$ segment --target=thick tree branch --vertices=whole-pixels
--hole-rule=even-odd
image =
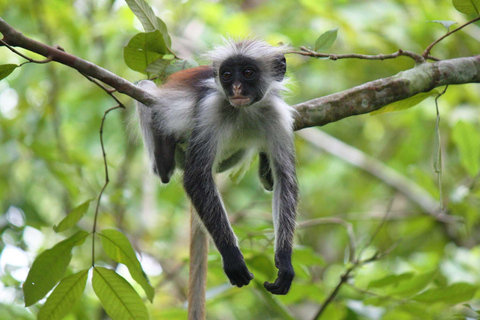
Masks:
[[[434,63],[423,63],[411,69],[399,73],[391,77],[377,80],[334,94],[301,103],[294,106],[298,112],[295,121],[295,129],[299,130],[307,127],[320,126],[343,119],[347,117],[371,112],[393,102],[405,99],[422,92],[427,92],[436,87],[452,84],[480,83],[480,55],[476,56],[439,61]],[[147,105],[151,105],[157,98],[153,95],[124,79],[94,64],[67,53],[54,47],[46,45],[24,36],[0,18],[0,31],[4,36],[3,41],[14,47],[21,47],[73,68],[84,74],[108,84],[119,92],[127,95]]]
[[[153,95],[130,82],[116,75],[111,72],[92,63],[65,52],[58,48],[46,45],[35,40],[28,38],[16,30],[0,17],[0,31],[3,35],[3,42],[7,43],[10,47],[20,47],[43,56],[50,60],[55,61],[68,66],[77,70],[83,74],[99,80],[108,85],[116,89],[118,92],[123,93],[147,105],[151,104],[157,99]],[[26,58],[30,61],[32,59]]]
[[[377,110],[390,103],[408,98],[422,92],[427,92],[439,86],[454,84],[480,83],[480,55],[440,61],[433,63],[425,63],[416,67],[399,73],[391,77],[375,80],[347,90],[301,103],[294,106],[298,112],[295,120],[295,129],[298,130],[309,127],[320,126],[343,119],[350,116],[368,113]]]

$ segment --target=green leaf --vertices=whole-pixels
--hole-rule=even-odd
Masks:
[[[450,27],[453,25],[457,23],[458,22],[447,20],[432,20],[428,22],[430,22],[437,23],[443,25],[449,32]]]
[[[0,65],[0,80],[1,80],[5,78],[13,72],[18,66],[19,65],[13,64],[6,64],[4,65]]]
[[[151,7],[143,0],[126,0],[127,4],[132,11],[142,24],[145,31],[150,32],[157,30],[161,32],[164,41],[169,48],[171,45],[171,39],[168,33],[167,27],[163,20],[162,20],[155,15]]]
[[[394,286],[389,288],[388,293],[389,295],[393,295],[405,297],[408,297],[421,291],[433,280],[437,273],[437,271],[433,271],[431,272],[425,273],[413,276],[414,277],[406,277],[400,281]]]
[[[53,227],[54,231],[58,233],[66,230],[76,225],[79,220],[84,216],[87,211],[89,207],[90,202],[94,200],[96,198],[93,198],[88,200],[71,210],[65,218],[57,225]]]
[[[38,314],[38,320],[60,320],[71,311],[76,302],[84,292],[88,275],[89,269],[85,269],[75,274],[70,275],[62,280],[47,299],[45,304],[40,310]]]
[[[170,53],[160,31],[157,30],[149,33],[139,33],[132,38],[124,49],[124,60],[128,67],[139,72],[145,73],[148,66],[157,60],[161,60],[163,56]]]
[[[385,277],[375,280],[371,281],[368,285],[367,288],[379,288],[384,287],[390,285],[395,285],[402,281],[412,278],[414,274],[411,272],[401,274],[397,275],[389,275]]]
[[[159,29],[158,20],[155,14],[150,6],[143,0],[126,0],[126,2],[129,7],[142,24],[145,31],[148,32],[154,31]]]
[[[15,304],[6,304],[0,303],[0,319],[5,320],[33,320],[35,319],[33,315],[28,310],[28,309],[22,307]]]
[[[142,286],[149,300],[152,302],[154,295],[154,289],[150,284],[148,279],[142,268],[140,263],[138,260],[134,250],[127,237],[122,233],[116,230],[110,229],[108,230],[104,230],[100,233],[102,245],[107,255],[114,261],[124,264],[128,269],[133,279]]]
[[[73,247],[81,245],[89,234],[88,232],[81,230],[76,233],[72,236],[58,243],[53,247],[41,253],[35,260],[23,285],[23,289],[26,308],[44,297],[57,283],[63,276],[72,256],[71,251]]]
[[[383,107],[377,110],[370,113],[370,115],[377,115],[390,112],[400,111],[411,108],[415,106],[427,98],[431,96],[435,96],[439,94],[439,90],[435,89],[429,92],[423,92],[406,99],[394,102]]]
[[[470,123],[463,121],[458,121],[455,125],[452,131],[452,137],[459,150],[460,154],[460,160],[462,165],[467,172],[472,177],[476,176],[480,169],[480,132]]]
[[[336,28],[325,32],[325,33],[319,36],[315,43],[315,51],[324,50],[330,48],[337,38],[338,28]]]
[[[129,283],[122,277],[112,270],[101,267],[95,267],[93,273],[92,284],[95,292],[106,312],[114,320],[138,320],[149,319],[147,310],[141,298]]]
[[[165,73],[166,69],[172,60],[162,59],[158,59],[148,65],[145,70],[148,74],[159,77],[165,75]]]
[[[417,295],[413,297],[413,300],[420,302],[433,303],[438,302],[442,302],[450,304],[455,304],[467,301],[473,298],[478,288],[468,283],[456,283],[446,287],[430,289]]]
[[[460,12],[466,14],[473,14],[480,15],[480,0],[453,0],[453,4],[455,8],[456,9]]]

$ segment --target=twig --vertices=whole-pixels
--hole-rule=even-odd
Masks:
[[[428,46],[425,50],[422,55],[423,58],[427,58],[429,56],[430,52],[435,45],[450,35],[475,22],[480,20],[480,17],[478,17],[466,23],[451,31],[446,33],[446,34],[435,41]]]
[[[24,55],[15,49],[6,42],[4,40],[0,39],[0,43],[7,47],[10,50],[16,54],[29,61],[25,62],[20,65],[21,66],[26,63],[35,63],[42,64],[47,63],[52,61],[52,57],[47,57],[47,59],[41,60],[36,60]]]
[[[105,176],[105,182],[98,196],[98,199],[96,205],[94,217],[94,222],[92,230],[92,267],[96,266],[95,265],[95,242],[96,228],[101,198],[109,182],[109,176],[107,162],[106,154],[104,146],[103,137],[103,129],[106,117],[109,112],[121,108],[125,108],[121,105],[117,105],[117,106],[110,108],[105,111],[103,115],[99,132],[100,136],[100,140],[103,158],[104,162]]]
[[[80,73],[80,74],[90,81],[95,84],[103,90],[115,100],[121,108],[126,108],[125,106],[113,93],[117,91],[116,89],[111,89],[106,87],[96,79],[81,72]]]
[[[394,59],[400,56],[405,56],[410,58],[414,60],[416,64],[421,64],[425,62],[426,56],[425,58],[418,54],[414,52],[400,49],[396,52],[391,54],[368,55],[358,54],[350,53],[352,54],[332,54],[322,53],[316,52],[303,46],[299,48],[302,51],[292,51],[288,53],[290,53],[319,58],[327,58],[331,60],[348,59],[378,60]],[[437,59],[432,57],[430,58]]]

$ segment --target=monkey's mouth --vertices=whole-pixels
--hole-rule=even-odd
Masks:
[[[229,98],[229,101],[232,106],[237,107],[243,106],[247,106],[250,104],[251,98],[242,96],[236,96]]]

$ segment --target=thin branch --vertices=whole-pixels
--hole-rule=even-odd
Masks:
[[[106,87],[96,79],[92,77],[87,75],[80,72],[85,78],[95,84],[103,90],[115,100],[120,107],[125,109],[126,108],[124,104],[114,95],[112,94],[117,91],[115,89],[111,89]]]
[[[396,52],[391,54],[367,55],[350,53],[352,54],[332,54],[322,53],[316,52],[303,46],[299,48],[302,51],[292,51],[288,53],[290,53],[319,58],[327,58],[331,60],[348,59],[378,60],[394,59],[401,56],[405,56],[410,58],[414,60],[416,64],[421,64],[425,62],[425,58],[418,54],[414,52],[400,49]]]
[[[366,171],[397,190],[422,208],[425,212],[433,217],[438,221],[444,223],[453,223],[458,221],[455,218],[445,213],[438,204],[436,200],[424,189],[414,182],[408,179],[393,169],[376,159],[322,131],[317,129],[307,129],[297,134],[312,145],[329,153],[353,165]]]
[[[27,60],[29,61],[21,64],[22,65],[26,63],[35,63],[42,64],[47,63],[52,61],[52,57],[47,57],[47,59],[41,60],[36,60],[24,55],[15,49],[6,42],[4,40],[0,39],[0,43],[7,47],[8,49],[18,55]]]
[[[471,24],[475,22],[480,20],[480,17],[478,17],[466,23],[451,31],[446,33],[446,34],[435,41],[428,46],[425,50],[422,55],[423,58],[427,58],[429,56],[430,52],[435,45],[447,37],[454,33]]]
[[[338,293],[341,288],[350,278],[350,274],[356,270],[357,268],[369,263],[377,261],[383,258],[394,250],[398,244],[396,241],[392,246],[382,253],[377,252],[369,258],[364,260],[358,260],[349,267],[346,270],[340,277],[340,281],[321,305],[315,316],[311,319],[315,320],[319,319],[322,314],[330,303],[335,299]]]
[[[109,112],[121,108],[125,107],[118,105],[108,109],[104,113],[101,123],[99,132],[100,136],[100,140],[104,164],[105,176],[105,182],[98,196],[95,211],[94,218],[94,222],[92,230],[92,267],[96,266],[95,265],[95,241],[96,229],[98,217],[100,202],[103,194],[106,188],[109,183],[109,177],[107,161],[106,154],[104,146],[103,137],[103,129],[106,117]]]
[[[156,96],[107,70],[100,67],[90,62],[70,54],[55,46],[49,46],[27,37],[13,28],[4,20],[0,17],[0,32],[4,36],[2,42],[10,47],[20,47],[41,55],[47,58],[73,68],[82,73],[92,77],[114,88],[119,92],[127,95],[146,105],[151,105],[157,100]]]

